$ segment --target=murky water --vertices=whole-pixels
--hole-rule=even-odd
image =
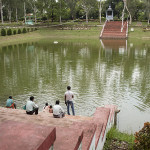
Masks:
[[[143,43],[137,45],[123,40],[113,41],[105,40],[107,41],[94,41],[90,40],[86,42],[82,42],[76,41],[72,42],[66,41],[58,41],[58,44],[55,44],[49,39],[40,41],[2,47],[0,49],[0,105],[5,107],[5,102],[9,95],[12,95],[19,109],[26,103],[26,101],[31,95],[35,96],[35,102],[39,105],[41,111],[46,101],[47,102],[53,105],[58,98],[61,102],[62,107],[66,110],[66,107],[64,103],[64,94],[67,85],[70,85],[75,95],[74,102],[75,100],[75,109],[76,115],[82,115],[91,116],[95,111],[96,107],[103,106],[107,104],[113,104],[117,105],[121,111],[118,116],[118,127],[120,131],[131,132],[133,133],[141,128],[144,122],[149,121],[150,123],[150,45]]]

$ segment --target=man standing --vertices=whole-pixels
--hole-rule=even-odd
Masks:
[[[63,109],[59,104],[60,103],[59,100],[57,100],[55,105],[53,107],[53,117],[56,118],[63,118],[65,115],[65,113]]]
[[[73,100],[74,96],[73,92],[71,91],[71,87],[69,86],[67,86],[67,91],[65,93],[65,103],[67,106],[67,112],[69,116],[70,114],[70,110],[69,112],[70,105],[72,109],[72,114],[75,115],[74,108]]]
[[[7,99],[6,106],[8,108],[13,108],[14,109],[15,108],[16,110],[16,105],[13,101],[12,96],[9,96],[9,99]]]
[[[32,101],[34,101],[34,97],[32,96],[31,95],[30,100],[27,101],[26,108],[26,113],[30,115],[33,115],[34,112],[36,116],[38,113],[38,106]]]

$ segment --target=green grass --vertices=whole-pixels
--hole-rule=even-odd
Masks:
[[[134,135],[130,134],[132,135],[128,134],[119,132],[114,126],[113,128],[111,128],[109,132],[108,132],[106,137],[107,139],[104,146],[104,150],[108,149],[111,142],[111,140],[115,139],[119,141],[124,141],[128,143],[129,143],[130,147],[130,149],[133,149],[134,141],[135,137],[134,139]]]
[[[130,26],[132,27],[139,26],[139,22],[141,23],[142,28],[143,26],[147,26],[148,25],[147,21],[142,22],[144,21],[141,22],[139,21],[133,21],[131,25]]]
[[[131,26],[129,29],[128,40],[130,42],[137,45],[142,45],[140,44],[145,43],[149,44],[150,36],[150,31],[148,31],[144,32],[143,29],[144,28],[138,27],[133,27],[134,29],[133,33],[131,30]]]
[[[66,40],[83,42],[83,41],[87,42],[87,41],[92,39],[99,43],[99,39],[100,33],[102,29],[102,26],[99,27],[95,26],[89,27],[83,26],[82,28],[75,26],[73,27],[75,28],[69,28],[69,30],[62,30],[62,28],[61,27],[53,28],[55,27],[46,28],[42,28],[42,26],[39,30],[32,32],[31,32],[24,34],[18,34],[4,37],[0,36],[0,45],[3,45],[17,43],[21,43],[27,41],[44,39],[61,40]],[[145,43],[149,43],[150,37],[150,31],[144,32],[143,33],[143,28],[139,27],[134,27],[134,32],[131,32],[129,27],[129,36],[128,41],[133,43],[134,44],[139,44],[144,42]],[[77,29],[78,27],[78,31]]]

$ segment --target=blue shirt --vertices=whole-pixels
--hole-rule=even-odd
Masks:
[[[6,107],[10,107],[13,103],[13,99],[8,99],[7,98]]]

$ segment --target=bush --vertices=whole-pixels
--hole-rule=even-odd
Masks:
[[[44,15],[41,19],[42,21],[46,21],[47,19],[46,15],[45,17]]]
[[[149,122],[145,122],[147,123],[144,123],[144,127],[138,132],[135,133],[135,149],[138,150],[150,150],[150,123]]]
[[[12,30],[10,29],[7,30],[7,35],[12,35]]]
[[[35,29],[35,31],[39,29],[35,28],[34,31]]]
[[[26,33],[27,32],[26,28],[23,28],[23,29],[22,33]]]
[[[27,32],[31,31],[30,30],[30,28],[27,28]]]
[[[13,30],[13,34],[15,35],[16,34],[16,30]]]
[[[21,34],[21,29],[18,29],[18,34]]]
[[[2,29],[1,32],[1,36],[6,36],[6,29]]]
[[[32,29],[31,27],[31,32],[34,31],[33,27]]]

